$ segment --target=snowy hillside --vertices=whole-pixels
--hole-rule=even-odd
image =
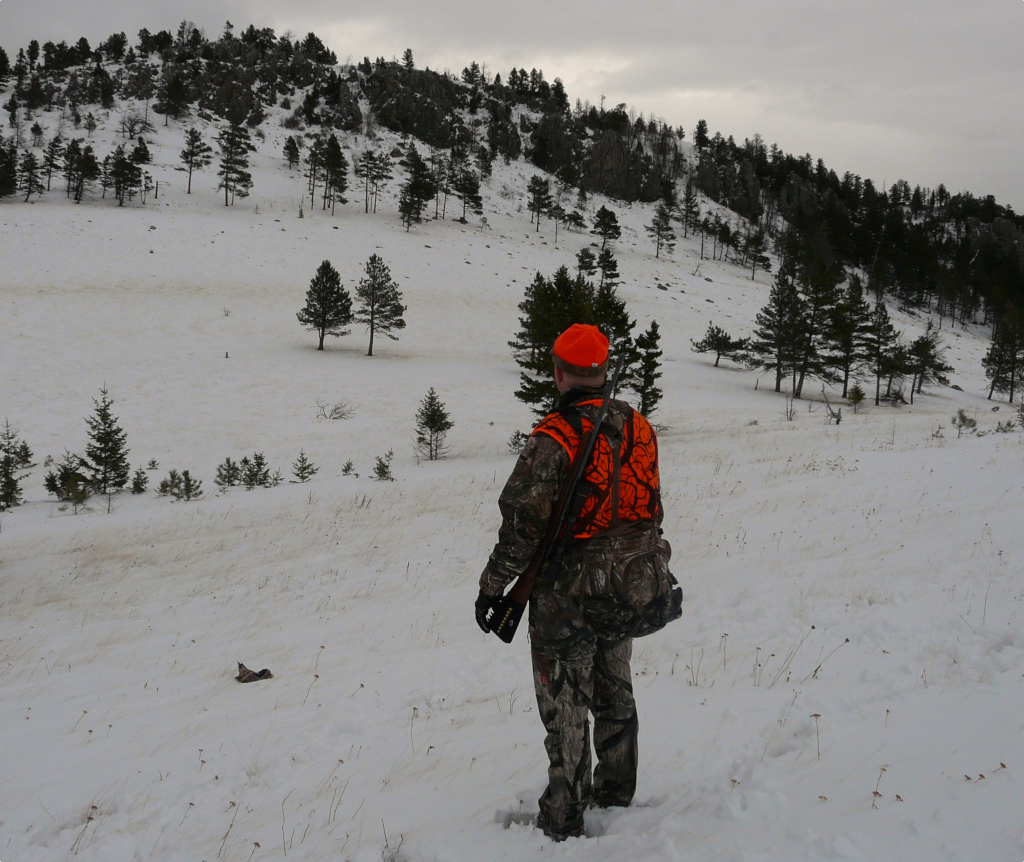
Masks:
[[[35,204],[0,204],[0,365],[5,370],[0,409],[41,458],[83,449],[92,400],[106,384],[137,465],[190,470],[204,481],[204,498],[186,503],[126,494],[73,516],[45,494],[41,466],[26,481],[26,504],[0,518],[0,860],[321,860],[447,862],[466,860],[1011,860],[1024,856],[1024,618],[1021,433],[958,437],[949,416],[965,407],[986,432],[1011,411],[992,413],[980,361],[987,339],[972,329],[943,330],[958,390],[936,386],[905,408],[844,409],[841,425],[826,424],[820,401],[798,402],[792,422],[765,377],[691,352],[710,321],[747,336],[772,279],[699,258],[699,245],[681,239],[673,256],[656,260],[646,233],[652,207],[611,204],[625,228],[617,249],[624,297],[642,329],[656,318],[663,333],[665,395],[658,412],[668,536],[685,598],[683,619],[634,647],[642,767],[635,808],[588,814],[588,837],[555,845],[528,827],[502,828],[511,812],[533,812],[547,773],[524,636],[508,647],[475,628],[471,604],[499,522],[495,499],[513,463],[508,436],[531,425],[529,410],[511,396],[519,376],[509,350],[524,286],[539,271],[548,276],[593,237],[530,225],[524,194],[531,166],[498,162],[484,189],[485,222],[430,221],[407,232],[397,219],[397,179],[368,216],[357,191],[334,216],[301,202],[307,182],[280,157],[285,131],[274,125],[254,158],[254,194],[226,209],[211,170],[196,175],[190,196],[176,167],[183,127],[173,124],[151,136],[159,199],[120,208],[108,200],[74,205],[57,189]],[[405,294],[407,328],[367,357],[364,332],[328,340],[323,353],[295,319],[316,266],[330,258],[351,291],[371,253],[382,255]],[[322,471],[308,484],[216,494],[216,464],[260,450],[286,476],[301,448]],[[433,386],[455,419],[449,460],[418,463],[412,448],[414,411]],[[273,671],[272,681],[235,683],[236,662]],[[375,458],[392,449],[394,484],[370,479]],[[358,408],[345,422],[318,418],[317,401]],[[114,119],[95,133],[101,155],[114,147]],[[893,312],[895,326],[915,335],[926,321]],[[367,141],[344,135],[350,155]],[[350,458],[359,477],[341,475]]]

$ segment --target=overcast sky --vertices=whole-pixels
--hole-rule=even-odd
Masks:
[[[33,37],[42,42],[87,36],[93,44],[122,29],[134,41],[139,28],[172,29],[185,17],[216,37],[227,19],[239,30],[251,23],[300,36],[313,29],[342,60],[398,56],[409,46],[418,66],[458,72],[473,59],[505,77],[512,66],[542,69],[548,81],[561,77],[571,99],[624,103],[687,129],[688,139],[698,118],[740,142],[756,133],[788,151],[820,157],[841,175],[846,169],[888,186],[899,177],[931,188],[943,181],[950,190],[989,195],[1024,212],[1024,0],[776,0],[769,2],[726,0],[710,3],[538,0],[437,0],[431,3],[408,0],[218,0],[73,2],[69,0],[0,0],[0,42],[11,57]]]

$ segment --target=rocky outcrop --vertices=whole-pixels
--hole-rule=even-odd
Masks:
[[[819,215],[821,208],[816,189],[810,181],[803,179],[795,174],[790,174],[779,194],[778,203],[780,214],[790,222],[806,223],[806,219],[813,219]]]

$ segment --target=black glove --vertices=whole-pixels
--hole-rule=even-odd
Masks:
[[[483,632],[488,633],[492,630],[489,624],[488,617],[496,608],[497,604],[501,601],[501,596],[492,596],[485,593],[481,592],[475,602],[475,612],[476,622]]]

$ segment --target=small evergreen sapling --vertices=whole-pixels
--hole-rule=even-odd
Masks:
[[[393,458],[393,450],[389,450],[384,456],[377,456],[374,468],[374,477],[379,481],[395,481],[391,471],[391,462]]]
[[[354,463],[351,459],[347,459],[342,468],[342,475],[347,476],[352,475],[358,478],[359,474],[354,472]]]
[[[432,461],[445,456],[450,450],[445,441],[447,433],[454,425],[443,402],[439,399],[433,387],[431,387],[421,403],[416,415],[416,448],[421,455]]]
[[[23,463],[21,452],[22,448],[25,444],[20,443],[16,432],[11,427],[7,419],[0,431],[0,512],[21,504],[23,497],[21,482],[25,477],[21,472],[27,464]]]
[[[137,495],[144,493],[147,489],[149,481],[149,476],[143,468],[140,467],[134,472],[130,489],[132,494]]]
[[[859,411],[866,398],[865,392],[859,383],[855,383],[849,390],[847,397],[848,402],[852,407],[856,415]]]
[[[976,420],[968,416],[964,409],[960,408],[952,418],[951,422],[952,426],[956,428],[958,432],[958,440],[964,432],[969,433],[976,430],[977,424]]]
[[[217,467],[215,479],[215,483],[223,494],[229,487],[236,486],[241,483],[242,468],[238,463],[233,461],[230,457],[226,457],[224,462]]]
[[[293,474],[297,483],[306,483],[314,475],[320,471],[305,455],[304,451],[300,449],[300,454],[292,466]]]
[[[241,482],[247,490],[251,490],[258,486],[269,487],[271,483],[271,475],[265,457],[262,452],[255,452],[251,459],[244,456],[240,462],[241,472]]]
[[[201,480],[192,478],[189,470],[184,470],[179,474],[177,470],[171,469],[165,479],[161,480],[158,491],[161,496],[172,496],[178,501],[182,500],[189,501],[202,496]]]
[[[70,503],[73,507],[75,515],[80,506],[84,505],[90,495],[90,482],[84,474],[81,459],[65,449],[65,453],[55,472],[51,471],[44,477],[44,486],[47,491],[63,503]]]

